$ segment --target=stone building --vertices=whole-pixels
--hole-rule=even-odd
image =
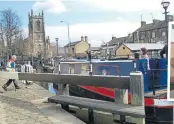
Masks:
[[[165,20],[161,21],[161,20],[154,19],[152,23],[148,24],[147,25],[145,21],[141,21],[141,25],[137,30],[133,32],[133,41],[136,43],[155,43],[161,41],[166,42],[166,28],[167,26]],[[170,15],[168,15],[168,19],[167,17],[168,22],[173,21],[174,21],[174,16]]]
[[[108,42],[102,45],[101,46],[101,50],[100,51],[102,57],[103,55],[103,57],[111,54],[111,56],[116,56],[115,52],[116,50],[121,44],[126,43],[132,43],[133,41],[132,35],[130,34],[128,34],[128,36],[116,38],[115,36],[112,36],[112,39]]]
[[[164,44],[156,43],[123,43],[123,44],[119,46],[116,50],[116,55],[118,58],[125,57],[123,58],[128,57],[132,57],[130,58],[134,57],[134,54],[138,52],[139,53],[141,49],[141,48],[145,46],[147,49],[147,53],[150,58],[158,58],[160,54],[161,49],[164,47]]]
[[[89,48],[88,38],[86,35],[85,37],[81,36],[81,40],[79,41],[71,42],[69,45],[69,43],[63,47],[65,48],[64,49],[66,56],[77,56],[75,57],[80,56],[86,56],[86,52]]]
[[[39,15],[35,15],[33,14],[33,10],[31,10],[31,13],[28,13],[29,22],[28,27],[29,32],[28,43],[29,50],[28,54],[36,57],[38,56],[47,57],[49,56],[49,52],[50,42],[49,37],[46,38],[45,32],[44,21],[44,15],[43,10],[41,14],[39,12]]]

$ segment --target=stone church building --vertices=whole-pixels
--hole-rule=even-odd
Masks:
[[[50,46],[50,41],[49,37],[50,36],[46,37],[44,23],[44,14],[43,10],[42,13],[37,15],[35,15],[33,14],[33,10],[31,10],[31,14],[29,11],[28,16],[29,21],[28,28],[29,34],[27,39],[25,39],[25,45],[24,45],[26,49],[26,51],[25,51],[28,56],[33,56],[38,57],[40,56],[45,58],[50,57],[50,52],[49,54]]]

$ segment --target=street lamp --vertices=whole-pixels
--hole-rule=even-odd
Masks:
[[[68,37],[69,45],[69,49],[68,53],[70,53],[70,48],[71,50],[70,46],[71,47],[70,34],[69,27],[69,23],[65,21],[59,21],[62,23],[66,23],[67,24],[68,32]]]
[[[58,38],[55,38],[56,42],[57,50],[57,57],[58,55]]]
[[[165,10],[163,14],[165,14],[165,18],[166,26],[166,34],[167,44],[168,42],[168,26],[167,13],[168,13],[167,10],[168,6],[169,8],[170,2],[166,1],[164,1],[160,4],[163,6],[164,10]]]
[[[4,43],[3,38],[3,34],[2,27],[2,23],[0,23],[0,38],[2,41],[3,45],[4,45],[3,41]]]

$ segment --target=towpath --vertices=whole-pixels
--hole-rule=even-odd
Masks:
[[[53,96],[53,94],[36,84],[31,84],[33,85],[28,86],[28,89],[24,84],[20,83],[19,84],[21,87],[21,89],[15,91],[14,85],[12,83],[7,92],[1,93],[0,94],[0,123],[3,124],[83,124],[85,123],[81,121],[72,115],[62,109],[61,108],[60,106],[46,102],[48,97]],[[0,79],[0,90],[3,91],[2,86],[6,81],[6,79]]]

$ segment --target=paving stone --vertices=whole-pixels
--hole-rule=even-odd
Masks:
[[[19,82],[21,89],[15,91],[13,84],[10,86],[9,87],[7,92],[1,93],[0,94],[0,124],[65,124],[64,123],[61,119],[61,117],[57,117],[54,113],[54,117],[49,115],[44,114],[44,113],[42,109],[43,108],[49,103],[45,104],[40,104],[32,102],[33,101],[43,99],[46,97],[50,97],[54,95],[50,93],[50,92],[41,87],[36,84],[31,84],[33,85],[28,86],[28,88],[23,84]],[[2,85],[7,81],[4,79],[0,79],[0,91],[2,91]],[[66,124],[84,124],[83,122],[79,120],[77,123],[77,121],[73,123],[72,121],[68,123],[66,121]],[[73,117],[70,116],[70,114],[67,114],[67,117],[70,118],[69,120],[71,120]],[[65,112],[61,111],[62,115],[63,114],[68,112]],[[50,103],[49,106],[51,105]],[[56,123],[55,122],[56,119]]]

